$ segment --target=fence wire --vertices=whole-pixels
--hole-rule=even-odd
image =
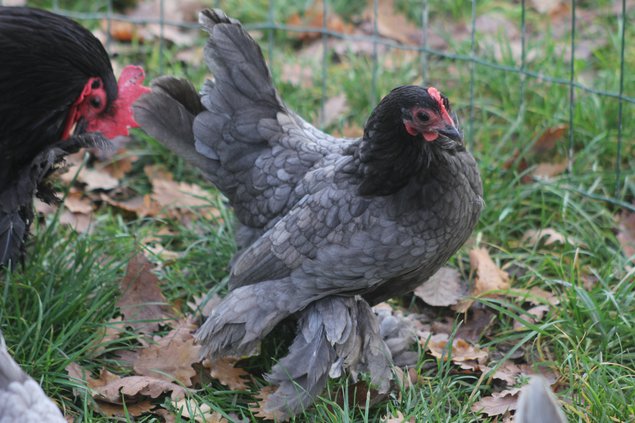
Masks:
[[[421,0],[417,7],[421,7],[420,22],[422,37],[418,45],[408,45],[380,36],[378,28],[380,0],[369,0],[373,11],[373,26],[371,35],[350,34],[329,29],[328,22],[332,0],[323,0],[322,5],[322,27],[292,25],[276,21],[276,0],[268,0],[267,21],[244,24],[248,30],[267,31],[267,43],[266,50],[271,61],[276,51],[274,31],[282,31],[290,33],[319,32],[322,41],[321,74],[321,106],[323,114],[327,97],[329,39],[333,38],[355,42],[371,42],[372,48],[371,99],[377,99],[377,83],[379,65],[378,54],[379,46],[400,50],[418,51],[420,55],[420,73],[424,86],[429,79],[431,58],[444,59],[467,63],[469,67],[469,107],[466,137],[469,143],[473,144],[475,117],[475,88],[477,83],[475,73],[478,67],[519,75],[519,104],[517,118],[504,138],[508,137],[523,120],[527,107],[526,93],[528,78],[542,82],[568,87],[568,166],[571,173],[575,153],[574,144],[575,112],[577,93],[582,92],[615,100],[618,104],[616,120],[617,126],[615,137],[616,151],[614,170],[615,182],[614,198],[617,203],[632,209],[627,203],[618,200],[624,181],[622,163],[625,138],[624,119],[626,107],[635,107],[635,97],[626,95],[625,86],[628,12],[626,0],[616,0],[621,5],[615,15],[619,23],[619,49],[620,61],[616,69],[619,74],[619,83],[617,91],[605,90],[579,82],[576,78],[576,62],[577,32],[580,28],[578,21],[578,1],[570,0],[569,5],[571,22],[570,31],[570,52],[568,77],[552,75],[528,68],[527,53],[527,0],[520,0],[520,65],[515,67],[479,56],[477,52],[477,0],[465,1],[465,8],[470,8],[470,53],[466,54],[443,51],[431,47],[429,43],[431,6],[430,0]],[[107,48],[111,41],[111,25],[113,21],[129,22],[133,24],[156,24],[160,26],[159,64],[160,72],[164,70],[165,50],[164,28],[169,26],[184,29],[198,29],[198,24],[174,20],[165,15],[165,0],[160,0],[159,18],[131,16],[114,12],[113,0],[107,0],[104,12],[83,12],[62,7],[59,0],[52,0],[52,11],[79,20],[104,20],[107,25]],[[216,0],[208,6],[221,7],[221,1]],[[86,9],[93,3],[87,1]]]

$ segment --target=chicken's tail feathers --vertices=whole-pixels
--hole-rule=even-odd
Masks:
[[[135,119],[143,130],[173,152],[200,169],[207,174],[213,173],[218,165],[218,163],[203,156],[197,152],[194,146],[194,136],[192,126],[196,115],[203,110],[197,91],[189,81],[168,76],[162,76],[152,81],[152,92],[144,95],[133,105]]]
[[[237,20],[227,17],[221,10],[203,10],[198,17],[200,22],[209,35],[205,50],[205,59],[214,77],[214,81],[207,81],[202,90],[201,101],[207,111],[198,115],[194,123],[194,133],[198,152],[212,159],[219,159],[223,164],[223,170],[226,174],[219,187],[224,191],[231,191],[235,176],[252,169],[257,158],[271,146],[260,126],[265,122],[276,122],[277,114],[286,110],[275,90],[271,76],[260,48]],[[276,133],[281,132],[278,127]]]
[[[546,380],[540,376],[533,376],[529,384],[522,389],[521,392],[514,420],[518,423],[540,422],[545,423],[566,423],[567,420],[559,404],[557,399],[550,389]]]
[[[312,403],[322,391],[329,376],[337,377],[347,370],[355,378],[358,372],[369,372],[373,383],[382,394],[388,391],[392,374],[390,354],[381,338],[377,321],[368,304],[362,299],[358,297],[328,296],[313,303],[300,312],[297,334],[289,349],[289,353],[275,365],[266,379],[279,388],[261,405],[266,413],[282,419],[301,412]]]
[[[305,307],[312,299],[307,297],[287,278],[276,280],[266,281],[240,287],[233,290],[227,295],[219,305],[215,307],[209,317],[197,332],[195,337],[201,346],[201,355],[205,357],[240,356],[253,354],[262,339],[283,319]]]

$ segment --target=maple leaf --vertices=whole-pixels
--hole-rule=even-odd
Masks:
[[[173,317],[165,298],[159,286],[159,278],[150,270],[154,267],[141,252],[131,259],[126,270],[126,274],[120,283],[121,296],[117,303],[124,317],[126,323],[138,332],[148,334],[157,330],[161,322]]]

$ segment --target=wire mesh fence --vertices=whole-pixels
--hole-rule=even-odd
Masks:
[[[498,35],[502,50],[509,49],[509,31],[516,30],[514,51],[497,55],[487,54],[480,41],[482,31],[490,33],[492,22],[479,20],[487,11],[492,2],[481,0],[444,2],[465,17],[462,48],[440,48],[431,42],[439,27],[433,24],[434,18],[438,21],[438,9],[443,2],[428,0],[391,1],[383,0],[370,0],[364,5],[372,14],[370,29],[363,33],[352,33],[331,28],[329,22],[341,0],[308,1],[277,0],[246,2],[217,0],[200,5],[225,8],[230,15],[237,4],[243,8],[262,8],[261,19],[243,22],[248,30],[263,31],[263,47],[271,60],[279,46],[275,33],[317,33],[322,46],[320,59],[321,91],[320,105],[323,116],[328,96],[330,40],[371,44],[369,91],[372,105],[383,92],[379,92],[378,81],[381,69],[380,50],[414,52],[419,56],[416,62],[417,82],[425,85],[439,79],[448,63],[463,68],[462,87],[468,87],[468,92],[463,91],[463,115],[466,140],[472,146],[475,142],[477,129],[482,121],[480,92],[489,81],[478,76],[484,74],[515,75],[512,83],[506,82],[506,89],[514,93],[515,103],[514,119],[508,122],[508,128],[500,133],[501,143],[513,143],[517,133],[525,122],[530,109],[537,107],[528,100],[537,85],[548,91],[560,87],[567,90],[566,103],[560,105],[558,112],[567,125],[566,154],[568,172],[599,172],[590,164],[578,168],[574,166],[579,149],[584,148],[577,140],[580,111],[578,107],[581,96],[589,96],[599,102],[605,111],[603,118],[611,129],[603,139],[611,156],[611,197],[625,207],[633,208],[622,200],[634,194],[630,156],[635,135],[632,123],[635,112],[635,79],[627,77],[628,52],[633,52],[633,43],[629,43],[629,20],[633,14],[633,5],[626,0],[608,1],[561,1],[558,11],[561,37],[554,42],[553,60],[561,60],[566,67],[557,72],[539,62],[533,64],[530,56],[541,46],[535,41],[537,33],[534,23],[542,19],[550,19],[549,13],[536,11],[538,0],[519,0],[503,3],[514,10],[513,28],[503,26]],[[52,3],[38,2],[33,3],[78,20],[106,22],[107,46],[111,41],[111,26],[113,22],[129,22],[137,25],[154,24],[159,26],[158,68],[160,74],[165,70],[166,46],[164,31],[168,28],[197,29],[197,23],[174,19],[166,9],[166,0],[157,0],[158,13],[153,16],[131,15],[116,11],[114,1],[89,2],[53,0]],[[611,83],[597,83],[585,62],[590,60],[588,52],[580,56],[589,40],[585,30],[594,25],[594,19],[603,20],[611,28],[608,43],[618,59],[600,71],[612,73]],[[382,14],[387,3],[408,9],[411,21],[416,20],[420,29],[419,38],[409,43],[386,35],[382,29]],[[320,22],[311,25],[295,24],[278,15],[290,4],[321,9]],[[590,15],[589,10],[605,8],[602,14]],[[488,136],[481,132],[478,137]]]

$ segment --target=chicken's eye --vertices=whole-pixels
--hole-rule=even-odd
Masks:
[[[430,118],[428,114],[424,112],[420,111],[416,113],[416,119],[422,122],[426,122],[429,121]]]
[[[90,103],[92,107],[97,108],[97,109],[101,107],[102,103],[100,97],[96,96],[95,96],[90,99]]]

